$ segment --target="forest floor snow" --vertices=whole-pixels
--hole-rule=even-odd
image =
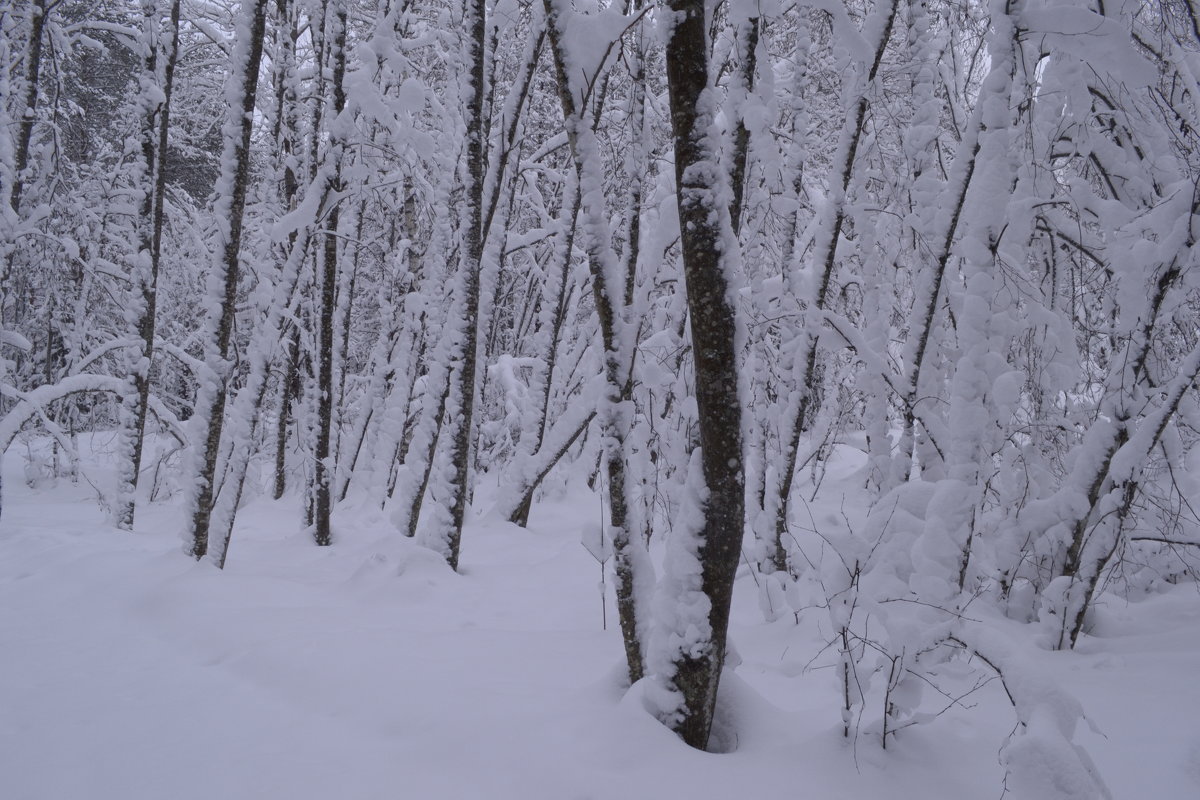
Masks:
[[[647,714],[636,694],[621,689],[622,652],[610,580],[603,631],[597,564],[580,544],[581,531],[596,522],[598,499],[584,490],[537,505],[528,530],[492,521],[473,521],[464,532],[461,574],[451,573],[437,556],[396,535],[381,514],[359,510],[337,518],[335,547],[317,548],[299,530],[295,498],[254,500],[242,511],[225,572],[184,556],[179,503],[143,504],[135,533],[117,532],[106,523],[88,482],[29,489],[15,447],[3,461],[5,499],[0,528],[0,798],[7,800],[95,800],[469,798],[540,800],[787,798],[926,800],[1001,798],[1004,771],[998,754],[1015,721],[997,682],[930,722],[904,731],[883,751],[874,738],[842,739],[837,683],[818,612],[764,623],[749,570],[739,576],[731,634],[743,661],[722,689],[737,744],[733,753],[708,754],[690,750]],[[1133,604],[1108,599],[1093,635],[1075,653],[1044,652],[1045,669],[1078,697],[1099,732],[1078,735],[1117,800],[1200,797],[1200,593],[1183,585]]]

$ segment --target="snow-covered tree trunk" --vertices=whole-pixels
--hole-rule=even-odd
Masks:
[[[214,497],[214,490],[228,391],[227,383],[232,373],[231,346],[241,270],[239,262],[251,158],[250,147],[268,0],[245,0],[239,17],[237,38],[232,51],[232,67],[226,89],[228,115],[222,130],[223,145],[220,177],[217,184],[214,212],[218,228],[218,255],[208,276],[204,336],[205,362],[214,377],[202,381],[197,396],[193,428],[195,481],[188,503],[190,554],[198,560],[208,552],[210,522]],[[250,447],[251,442],[239,442],[239,446]]]
[[[753,92],[757,66],[757,53],[760,36],[760,17],[752,15],[745,19],[737,20],[736,36],[739,61],[734,69],[736,78],[732,92],[732,106],[737,119],[732,145],[730,173],[731,196],[729,210],[731,228],[736,237],[740,232],[743,212],[750,148],[751,132],[746,120],[746,108],[749,102],[749,95]]]
[[[160,9],[157,0],[143,0],[143,60],[140,93],[140,155],[136,176],[142,196],[136,228],[136,249],[133,253],[131,308],[134,326],[140,345],[129,370],[131,387],[122,404],[123,424],[115,514],[117,527],[130,530],[134,524],[135,501],[142,461],[156,326],[159,267],[161,260],[170,104],[177,53],[180,0],[171,0],[167,14],[167,25],[160,30]]]
[[[463,524],[465,519],[470,486],[475,398],[477,390],[477,372],[482,260],[484,243],[483,214],[487,120],[484,116],[486,44],[486,0],[466,0],[464,17],[465,41],[463,62],[468,71],[463,101],[465,113],[466,161],[462,174],[464,205],[462,219],[459,270],[459,298],[455,316],[448,324],[455,329],[454,365],[445,406],[449,416],[444,429],[448,475],[447,496],[439,499],[445,513],[427,537],[432,546],[441,552],[452,569],[457,569]]]
[[[5,182],[9,183],[8,204],[15,214],[19,211],[26,178],[26,169],[29,165],[30,148],[40,93],[40,76],[42,65],[42,52],[44,44],[44,33],[49,9],[47,0],[32,0],[30,4],[29,36],[24,59],[23,96],[12,155],[12,173]]]
[[[791,355],[792,371],[789,402],[780,435],[783,439],[783,458],[777,472],[777,485],[769,501],[773,519],[772,540],[776,569],[787,570],[786,538],[790,498],[803,434],[811,429],[820,402],[818,380],[818,334],[822,312],[828,308],[833,277],[839,260],[838,252],[847,218],[847,193],[850,187],[860,143],[864,135],[870,88],[877,78],[900,0],[882,0],[875,8],[866,27],[871,39],[870,59],[855,64],[857,73],[848,89],[844,110],[845,117],[838,140],[824,213],[814,246],[814,260],[817,273],[815,290],[808,300],[804,328]]]
[[[288,335],[285,353],[284,370],[280,379],[280,396],[275,424],[275,437],[272,497],[277,500],[282,498],[287,488],[287,454],[289,421],[293,415],[293,408],[299,381],[300,343],[298,330],[293,322]]]
[[[631,276],[621,273],[621,265],[612,248],[612,239],[603,191],[603,165],[593,120],[585,103],[590,90],[577,77],[603,65],[580,63],[572,49],[583,45],[570,39],[569,4],[561,0],[544,0],[567,135],[579,188],[583,241],[591,271],[593,299],[604,347],[605,396],[598,404],[599,427],[604,440],[603,461],[609,502],[608,539],[612,543],[617,584],[617,602],[631,683],[645,676],[645,652],[648,636],[648,597],[653,575],[637,519],[638,502],[631,494],[627,444],[632,426],[632,371],[636,326],[628,316]]]
[[[275,162],[279,212],[284,215],[294,211],[299,190],[299,160],[302,150],[299,126],[300,105],[296,57],[296,49],[299,36],[298,17],[295,0],[276,0],[274,20],[274,52],[272,60],[275,98],[274,140],[276,145]],[[289,424],[293,416],[293,407],[299,383],[300,343],[298,326],[293,322],[289,325],[283,372],[279,380],[279,397],[275,426],[274,462],[272,496],[278,500],[284,495],[287,483],[287,451]],[[286,263],[290,249],[295,245],[296,235],[294,231],[288,234],[286,243],[279,243],[276,248],[276,260]]]
[[[736,308],[732,296],[737,284],[738,247],[730,226],[726,175],[722,174],[714,116],[719,103],[709,75],[709,45],[703,0],[673,0],[669,6],[675,17],[665,47],[683,261],[690,315],[700,442],[699,458],[693,457],[684,517],[672,532],[659,604],[655,668],[668,696],[660,710],[665,721],[692,747],[706,749],[711,733],[720,678],[725,663],[730,605],[744,526],[744,487],[741,412],[739,393]]]

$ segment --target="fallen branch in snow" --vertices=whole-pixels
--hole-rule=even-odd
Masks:
[[[1182,545],[1187,546],[1200,547],[1200,541],[1195,541],[1177,540],[1163,537],[1145,536],[1132,536],[1128,538],[1132,541],[1148,541],[1176,545]]]

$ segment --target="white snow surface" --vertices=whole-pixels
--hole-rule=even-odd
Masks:
[[[580,544],[580,532],[593,525],[597,501],[580,488],[535,505],[529,530],[476,518],[464,531],[461,575],[449,572],[437,555],[396,534],[379,512],[344,510],[335,521],[336,545],[318,549],[300,531],[296,497],[254,500],[239,516],[225,572],[180,552],[181,503],[140,504],[137,529],[129,534],[108,526],[87,480],[31,490],[24,485],[21,446],[4,456],[5,515],[0,521],[0,798],[7,800],[187,800],[191,798],[474,798],[544,800],[749,797],[922,800],[1002,797],[1001,751],[1016,719],[997,681],[927,724],[903,730],[884,752],[874,738],[842,739],[833,649],[824,651],[828,614],[818,610],[763,623],[750,573],[739,574],[731,632],[742,662],[723,682],[718,727],[734,751],[714,755],[690,750],[646,711],[642,694],[622,688],[623,657],[610,581],[607,631],[602,630],[595,561]],[[1105,599],[1077,652],[1034,651],[1037,669],[1072,691],[1095,728],[1077,734],[1116,799],[1200,797],[1200,595],[1195,586],[1178,586],[1135,603]],[[113,479],[92,457],[84,475],[99,485]],[[1055,753],[1040,760],[1053,769]]]

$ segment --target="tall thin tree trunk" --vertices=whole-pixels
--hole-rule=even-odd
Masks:
[[[464,104],[467,142],[463,192],[465,203],[460,268],[462,296],[459,316],[450,323],[460,327],[460,341],[448,399],[450,415],[446,439],[451,475],[448,496],[443,500],[448,516],[430,538],[452,568],[457,571],[462,531],[470,487],[471,450],[477,375],[478,328],[480,304],[480,277],[483,248],[483,199],[485,171],[486,120],[484,114],[485,93],[486,0],[467,0],[464,21],[466,32],[465,62],[470,73]]]
[[[24,185],[24,173],[28,165],[30,148],[35,121],[40,89],[39,83],[45,25],[47,20],[47,0],[32,0],[30,8],[31,17],[29,42],[27,51],[24,82],[25,98],[22,106],[13,160],[13,179],[9,202],[14,212],[19,211]]]
[[[603,166],[594,126],[596,121],[578,97],[569,66],[571,59],[564,36],[562,15],[567,9],[562,0],[545,0],[550,40],[554,57],[565,124],[580,193],[585,248],[592,277],[593,298],[604,346],[605,397],[599,401],[598,418],[604,440],[603,465],[608,490],[609,526],[607,533],[612,544],[618,609],[630,681],[635,683],[646,674],[644,650],[648,636],[647,604],[652,570],[636,520],[638,507],[631,499],[627,448],[632,424],[631,397],[634,337],[626,297],[632,295],[629,276],[621,274],[621,265],[612,249],[603,190]]]
[[[734,137],[730,179],[731,197],[729,209],[731,227],[735,236],[740,235],[751,134],[745,122],[744,108],[737,108],[738,121]],[[737,69],[740,104],[744,106],[753,90],[757,61],[757,51],[760,34],[760,21],[757,15],[739,23],[737,34],[738,47],[742,51],[740,64]]]
[[[224,233],[221,254],[209,277],[208,293],[220,311],[207,325],[205,348],[206,360],[217,376],[219,385],[202,386],[198,393],[195,416],[197,458],[196,483],[189,507],[191,554],[198,560],[207,553],[216,472],[232,365],[229,360],[230,356],[240,270],[239,259],[250,163],[250,144],[262,51],[268,0],[246,0],[242,8],[237,39],[233,49],[232,97],[223,131],[224,142],[220,176],[217,186],[216,218]]]
[[[272,497],[278,501],[286,491],[287,476],[286,458],[288,435],[288,426],[296,391],[300,353],[299,331],[293,322],[287,348],[288,352],[284,374],[281,380],[281,385],[278,416],[276,422],[274,475]]]
[[[166,30],[159,30],[158,7],[155,0],[146,0],[144,7],[144,34],[141,148],[141,180],[143,193],[138,230],[134,289],[140,296],[133,299],[137,309],[136,329],[141,346],[139,357],[130,371],[132,392],[125,398],[123,413],[125,420],[124,441],[116,520],[118,528],[133,529],[136,495],[143,454],[156,326],[157,292],[163,226],[170,105],[177,51],[180,9],[180,0],[171,0]],[[162,78],[157,72],[162,62]]]
[[[339,209],[335,200],[326,217],[323,246],[318,256],[318,355],[316,440],[314,454],[314,539],[319,546],[327,546],[333,542],[330,520],[332,509],[331,487],[334,467],[331,443],[336,395],[334,369],[336,295],[338,280],[338,233]],[[330,168],[334,173],[329,190],[336,193],[340,188],[340,172],[344,137],[342,132],[345,122],[339,118],[345,107],[344,77],[347,10],[345,0],[335,0],[331,23],[333,29],[328,39],[327,54],[332,63],[332,113],[326,116],[330,123]]]
[[[296,45],[299,35],[294,0],[276,0],[275,21],[274,85],[276,98],[274,139],[276,143],[280,213],[289,213],[294,210],[299,185],[294,158],[301,150],[296,129],[299,111],[299,99],[296,84]],[[284,373],[281,379],[279,406],[275,434],[273,498],[279,500],[287,489],[286,456],[289,424],[297,388],[300,351],[300,332],[296,322],[291,322]],[[288,235],[288,247],[279,247],[277,256],[281,262],[287,263],[289,250],[295,245],[296,235],[294,231]]]

